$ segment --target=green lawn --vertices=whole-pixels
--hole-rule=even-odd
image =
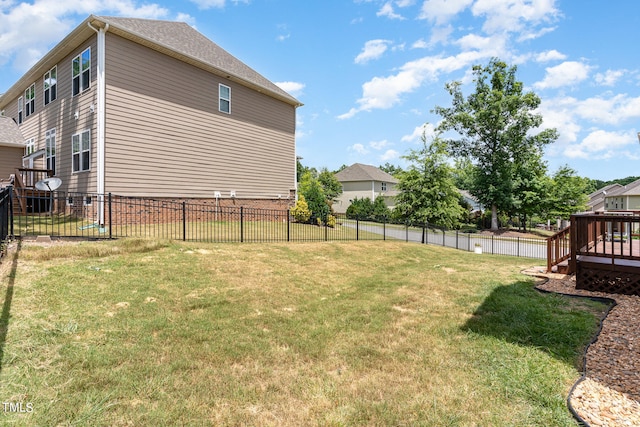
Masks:
[[[564,402],[570,387],[577,378],[582,349],[596,331],[602,305],[536,293],[532,280],[518,273],[536,261],[469,253],[439,247],[395,242],[354,242],[258,244],[175,243],[140,239],[123,239],[118,241],[55,245],[47,248],[23,244],[15,257],[3,261],[3,311],[0,320],[0,394],[4,402],[21,402],[33,411],[1,414],[3,425],[158,426],[170,425],[343,426],[381,425],[466,426],[575,426]]]

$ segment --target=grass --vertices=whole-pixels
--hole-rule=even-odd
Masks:
[[[4,298],[0,329],[0,394],[4,401],[32,403],[33,412],[0,414],[4,425],[145,426],[175,425],[348,426],[376,425],[501,426],[575,426],[564,402],[569,388],[577,378],[582,349],[595,332],[602,306],[535,292],[532,280],[517,273],[533,260],[471,254],[439,247],[393,242],[352,242],[224,245],[125,239],[119,241],[23,247],[3,264],[5,275],[0,293]]]

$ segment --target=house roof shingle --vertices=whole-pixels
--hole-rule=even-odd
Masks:
[[[356,163],[335,174],[336,179],[341,182],[370,181],[375,181],[393,183],[398,183],[398,180],[391,175],[385,172],[379,168],[374,166]]]
[[[49,66],[72,52],[89,37],[96,33],[88,26],[101,27],[109,26],[108,31],[129,39],[166,54],[226,77],[295,106],[302,106],[298,100],[184,22],[100,16],[91,15],[77,27],[50,51],[0,98],[0,108],[9,100],[15,98],[26,83],[37,78],[42,78],[42,74],[47,71]]]
[[[18,147],[24,145],[25,140],[18,126],[13,119],[5,116],[0,116],[0,146],[14,146]]]

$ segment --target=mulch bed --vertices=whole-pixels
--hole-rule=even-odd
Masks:
[[[637,324],[640,319],[640,297],[579,290],[575,288],[575,277],[541,273],[544,269],[537,267],[523,273],[549,279],[536,287],[543,291],[587,297],[606,298],[616,302],[603,320],[601,331],[587,350],[585,360],[584,375],[571,390],[568,399],[569,406],[578,419],[591,426],[640,426],[640,329]]]

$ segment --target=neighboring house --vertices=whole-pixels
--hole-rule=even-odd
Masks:
[[[39,61],[0,98],[0,178],[7,178],[12,168],[27,167],[49,169],[62,180],[61,191],[163,198],[215,198],[222,203],[285,208],[295,197],[296,169],[295,138],[296,109],[300,102],[185,23],[164,21],[95,16],[91,15]],[[16,144],[22,144],[20,157]],[[16,126],[21,135],[16,139]]]
[[[468,203],[471,208],[470,211],[473,212],[481,212],[484,210],[482,204],[480,204],[480,203],[476,197],[471,194],[466,190],[458,190],[460,194],[466,203]]]
[[[22,166],[22,159],[25,152],[25,142],[16,123],[10,118],[0,116],[0,187],[10,184],[10,176],[15,173],[15,168]]]
[[[334,211],[338,213],[345,213],[347,209],[355,198],[361,199],[367,197],[373,201],[379,196],[383,197],[386,205],[392,209],[395,205],[395,196],[399,193],[396,188],[398,180],[391,175],[374,166],[356,163],[335,174],[336,179],[342,184],[343,192],[338,198],[333,205]]]
[[[588,195],[589,199],[587,206],[587,211],[594,212],[600,212],[605,210],[605,198],[608,194],[610,197],[615,195],[624,191],[624,187],[619,184],[611,184]]]
[[[634,181],[621,188],[609,189],[604,196],[604,211],[615,211],[636,212],[640,211],[640,180]]]

